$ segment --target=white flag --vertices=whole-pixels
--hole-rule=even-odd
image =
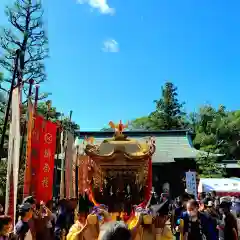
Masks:
[[[11,120],[9,136],[8,162],[7,176],[6,193],[6,206],[5,210],[7,214],[9,207],[10,186],[11,184],[11,173],[13,177],[13,197],[14,197],[13,201],[14,224],[16,221],[16,210],[17,202],[18,180],[19,168],[20,146],[20,101],[19,88],[16,88],[13,90],[12,97]]]

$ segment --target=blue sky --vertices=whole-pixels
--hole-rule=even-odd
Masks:
[[[45,25],[48,31],[50,52],[51,58],[46,62],[48,81],[39,89],[52,92],[53,105],[66,114],[73,109],[73,119],[85,130],[97,130],[107,125],[109,121],[130,120],[147,114],[154,109],[153,100],[159,98],[161,86],[166,80],[170,80],[178,87],[180,100],[187,102],[185,107],[188,112],[196,110],[201,104],[208,103],[215,105],[224,104],[229,109],[236,109],[240,106],[238,96],[240,89],[240,17],[239,13],[240,1],[208,0],[195,1],[191,0],[107,0],[86,0],[80,3],[75,0],[44,0],[45,16]],[[0,6],[0,23],[5,24],[4,10],[3,5],[13,0],[1,0],[5,3]]]

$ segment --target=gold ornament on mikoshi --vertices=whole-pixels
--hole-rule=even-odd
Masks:
[[[128,128],[128,124],[124,125],[124,123],[123,125],[121,119],[120,122],[118,124],[114,124],[111,120],[109,123],[109,125],[113,130],[114,128],[115,134],[120,135],[122,134],[124,129]]]
[[[93,138],[95,137],[85,137],[84,142],[88,144],[94,144],[95,139]]]

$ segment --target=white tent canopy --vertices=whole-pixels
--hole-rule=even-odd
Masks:
[[[199,184],[198,188],[198,192],[208,192],[212,191],[221,192],[240,192],[240,179],[238,178],[201,178]]]

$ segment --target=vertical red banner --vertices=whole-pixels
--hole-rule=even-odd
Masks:
[[[37,186],[39,179],[38,173],[39,171],[39,167],[41,152],[41,140],[43,133],[43,126],[44,118],[40,116],[36,115],[35,115],[34,119],[34,123],[32,132],[31,145],[31,172],[30,191],[33,196],[36,197]]]
[[[42,129],[42,133],[40,137],[40,155],[38,165],[39,163],[38,173],[37,171],[38,179],[37,185],[36,198],[37,202],[43,201],[46,202],[50,200],[52,200],[53,188],[54,165],[55,152],[56,148],[56,140],[57,126],[56,124],[51,122],[51,121],[44,120],[43,123]]]

